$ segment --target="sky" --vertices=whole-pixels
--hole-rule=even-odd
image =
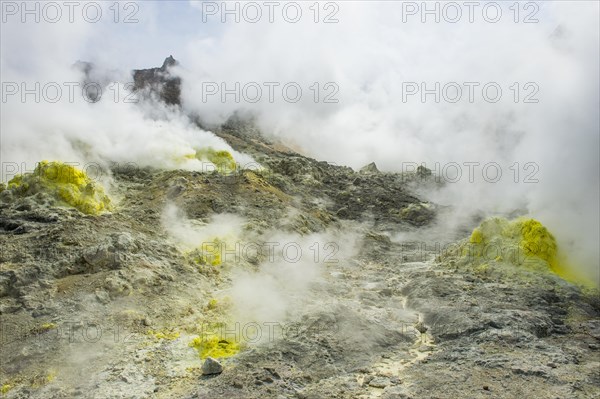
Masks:
[[[77,2],[72,23],[63,2],[57,2],[61,15],[57,22],[47,22],[56,16],[46,3],[30,2],[29,7],[39,6],[39,23],[34,14],[23,14],[21,2],[2,1],[0,66],[2,78],[2,162],[33,163],[41,159],[110,160],[173,168],[172,157],[185,155],[202,144],[230,149],[209,132],[202,132],[187,120],[186,114],[199,115],[205,122],[219,124],[237,111],[251,113],[266,134],[275,136],[309,156],[357,169],[374,160],[383,171],[404,171],[422,164],[442,175],[447,188],[425,195],[436,203],[454,205],[458,219],[479,211],[492,216],[520,209],[545,223],[588,273],[597,275],[598,261],[600,183],[599,178],[599,2],[582,1],[516,2],[476,2],[472,10],[462,2],[427,2],[425,6],[440,12],[427,14],[422,2],[363,1],[313,2],[276,2],[271,23],[266,2]],[[76,60],[93,61],[111,80],[130,81],[130,69],[159,66],[169,54],[181,62],[173,73],[183,78],[183,112],[159,107],[140,107],[124,102],[125,92],[106,92],[105,100],[97,104],[67,101],[64,94],[56,104],[8,93],[8,84],[57,82],[60,86],[81,79],[71,66]],[[239,23],[233,14],[223,14],[224,7],[238,7]],[[102,16],[92,23],[97,4],[102,8]],[[295,22],[298,3],[303,14]],[[263,17],[253,23],[258,9]]]

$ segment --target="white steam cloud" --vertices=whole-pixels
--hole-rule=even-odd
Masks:
[[[336,269],[354,255],[357,247],[355,235],[329,233],[304,235],[276,232],[263,237],[266,257],[256,271],[234,270],[232,287],[227,293],[231,298],[235,306],[235,318],[239,323],[255,322],[259,324],[286,322],[291,315],[299,315],[298,309],[306,309],[307,304],[314,304],[316,299],[311,295],[313,284],[322,284],[329,264]]]
[[[222,260],[231,266],[231,286],[214,294],[219,299],[227,298],[233,306],[231,317],[234,322],[243,325],[247,323],[256,323],[260,325],[283,323],[298,315],[298,310],[321,300],[311,294],[313,286],[326,283],[324,277],[329,267],[338,268],[354,256],[359,247],[357,234],[345,232],[329,232],[302,236],[298,234],[272,231],[258,237],[244,230],[247,221],[237,215],[227,214],[213,215],[208,223],[204,223],[186,218],[182,211],[173,204],[169,204],[164,210],[161,220],[163,226],[175,243],[184,251],[189,251],[203,248],[203,244],[211,244],[210,248],[217,248]],[[250,268],[250,259],[260,259],[259,264]],[[217,247],[212,245],[215,238],[221,239],[221,244]],[[236,262],[228,263],[231,259],[236,259]]]
[[[431,14],[423,24],[421,14],[407,15],[406,2],[335,2],[337,23],[321,23],[332,10],[321,8],[320,23],[313,22],[314,12],[303,3],[303,16],[299,23],[286,23],[278,7],[272,24],[264,13],[260,23],[238,22],[220,23],[222,15],[202,15],[203,2],[178,3],[177,11],[158,2],[140,2],[139,23],[127,26],[111,23],[22,24],[11,22],[2,25],[2,82],[70,82],[79,80],[69,66],[78,59],[93,61],[105,69],[149,68],[171,53],[182,63],[177,72],[183,79],[183,110],[198,115],[208,123],[220,123],[238,109],[253,112],[264,131],[299,147],[315,158],[358,167],[374,160],[381,170],[398,171],[423,163],[452,179],[455,171],[447,166],[454,162],[461,166],[462,176],[444,190],[427,194],[430,200],[455,206],[456,213],[467,218],[473,211],[491,215],[520,209],[547,224],[581,270],[598,279],[600,229],[598,204],[600,200],[599,165],[599,4],[595,2],[537,2],[536,23],[522,23],[533,10],[521,8],[517,23],[510,3],[502,4],[502,18],[495,24],[482,18],[482,9],[488,2],[480,2],[471,24],[465,7],[458,23],[436,22]],[[2,162],[34,162],[48,157],[80,162],[85,158],[132,162],[169,168],[178,167],[173,159],[190,153],[196,145],[207,145],[230,150],[228,145],[209,133],[199,130],[177,111],[166,109],[151,112],[121,101],[102,101],[97,104],[59,102],[55,104],[12,101],[2,102]],[[422,103],[420,93],[407,97],[407,84],[434,88],[437,81],[442,86],[455,81],[463,89],[462,97],[456,104],[429,94]],[[255,82],[264,90],[259,101],[235,100],[234,95],[206,95],[207,85],[232,88]],[[280,89],[292,81],[304,90],[298,103],[286,102]],[[502,88],[502,99],[494,103],[485,100],[480,89],[490,81]],[[501,180],[493,183],[497,167],[482,175],[484,165],[496,163],[502,172]],[[466,82],[477,83],[471,103]],[[266,84],[278,84],[271,102]],[[476,162],[472,182],[466,163]],[[315,83],[319,83],[319,100],[314,99]],[[339,102],[323,103],[328,94]],[[537,103],[524,103],[527,96]]]
[[[210,170],[208,162],[194,159],[196,150],[208,147],[229,151],[242,166],[252,162],[251,157],[234,151],[226,142],[212,133],[201,130],[185,115],[177,109],[131,94],[133,60],[129,61],[109,45],[113,41],[121,41],[121,35],[133,27],[122,28],[112,20],[113,16],[107,2],[103,13],[106,17],[95,24],[86,22],[78,13],[71,24],[66,17],[57,23],[47,23],[43,17],[38,24],[31,16],[22,24],[20,11],[16,16],[2,14],[8,22],[2,24],[2,55],[0,59],[2,74],[2,96],[1,141],[2,181],[8,180],[18,173],[32,170],[37,162],[44,160],[57,160],[84,165],[91,162],[99,163],[104,166],[111,162],[169,169]],[[84,72],[73,65],[80,60],[94,62],[96,80],[92,81],[92,86],[84,88]],[[161,54],[152,56],[153,62],[139,67],[149,68],[161,63]],[[102,94],[98,102],[92,102],[95,93]],[[97,46],[90,55],[89,45]],[[150,3],[147,8],[151,12],[155,7]]]
[[[173,204],[168,204],[165,208],[161,217],[161,221],[163,226],[174,242],[184,250],[201,249],[203,244],[212,243],[215,238],[235,241],[239,239],[246,222],[242,217],[232,214],[217,214],[213,215],[208,223],[202,223],[198,221],[187,219],[181,210]]]
[[[508,2],[502,6],[503,17],[495,24],[482,17],[483,1],[474,13],[474,23],[469,22],[466,7],[459,22],[435,22],[432,14],[422,23],[422,7],[443,7],[446,3],[411,3],[420,10],[415,16],[407,13],[406,2],[338,2],[337,24],[314,23],[309,5],[302,9],[308,17],[293,25],[275,17],[275,23],[230,23],[217,38],[200,37],[188,45],[181,75],[188,84],[183,92],[185,106],[209,121],[220,122],[240,107],[258,115],[258,122],[265,131],[297,145],[312,157],[358,168],[374,160],[380,169],[388,171],[412,170],[422,163],[450,182],[444,190],[424,194],[427,199],[455,207],[455,213],[465,221],[472,213],[503,214],[517,210],[539,219],[551,229],[579,269],[597,281],[599,274],[599,117],[599,5],[595,2],[556,2],[536,3],[539,10],[521,9],[518,24]],[[259,102],[242,101],[255,98],[254,90],[241,91],[241,106],[224,89],[233,90],[236,84],[258,83],[264,90]],[[303,96],[296,104],[285,100],[280,88],[293,81],[303,89]],[[337,103],[323,103],[326,82],[335,82]],[[439,81],[439,104],[431,93],[422,101],[422,83],[431,91]],[[481,91],[488,82],[503,90],[499,102],[493,102],[495,91]],[[272,103],[265,82],[278,82]],[[453,82],[462,88],[462,98],[455,103],[449,102],[456,97]],[[313,83],[320,82],[320,101],[315,103]],[[225,85],[212,95],[214,82]],[[522,23],[530,15],[537,23]],[[474,86],[471,103],[468,83]],[[406,95],[417,86],[418,94]],[[450,82],[447,93],[441,89]]]

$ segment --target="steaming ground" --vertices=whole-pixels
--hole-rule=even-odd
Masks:
[[[407,190],[409,180],[413,187],[435,185],[431,176],[361,173],[304,157],[256,135],[253,126],[237,122],[217,131],[237,151],[247,153],[265,166],[262,172],[244,171],[230,175],[142,168],[113,169],[113,191],[119,200],[113,213],[88,217],[73,209],[51,206],[33,197],[2,201],[2,259],[0,313],[2,324],[2,389],[6,398],[311,398],[485,397],[594,398],[599,384],[597,372],[600,331],[597,297],[551,274],[523,272],[515,274],[456,268],[454,259],[437,248],[438,239],[457,240],[466,237],[478,221],[465,222],[463,230],[443,236],[445,210],[425,201]],[[216,376],[201,376],[202,361],[190,342],[214,322],[223,322],[227,338],[243,337],[248,345],[235,356],[222,360],[224,372]],[[220,266],[197,263],[193,250],[200,242],[213,243],[216,237],[229,243]],[[302,256],[280,251],[285,244],[301,247]],[[253,252],[250,245],[270,246],[273,252]],[[236,243],[248,251],[232,251]]]
[[[309,3],[303,4],[303,20],[296,24],[285,23],[280,17],[273,23],[221,23],[221,13],[203,20],[202,3],[180,3],[178,7],[152,2],[140,3],[138,24],[115,24],[103,19],[100,23],[22,23],[18,14],[3,25],[1,64],[4,82],[25,83],[28,88],[56,81],[64,94],[56,103],[21,99],[20,92],[3,102],[2,159],[30,170],[40,159],[60,159],[81,163],[134,162],[138,165],[201,170],[199,162],[173,159],[191,154],[198,144],[210,144],[219,149],[232,150],[210,133],[199,133],[186,115],[198,115],[206,124],[220,125],[236,112],[251,112],[264,133],[280,138],[314,158],[358,168],[374,160],[383,171],[399,172],[423,163],[431,169],[455,162],[461,165],[463,175],[458,182],[425,196],[434,202],[455,207],[464,220],[476,214],[501,214],[521,209],[550,226],[579,269],[597,282],[600,259],[597,243],[600,239],[598,206],[600,199],[598,121],[599,96],[598,3],[555,1],[536,4],[535,23],[521,23],[531,10],[525,3],[516,24],[509,4],[501,3],[503,17],[499,23],[486,23],[478,8],[473,24],[468,21],[466,7],[460,22],[421,22],[422,15],[405,16],[406,2],[340,2],[335,24],[314,23]],[[127,89],[113,82],[131,82],[129,68],[149,65],[151,55],[173,52],[182,64],[171,72],[184,80],[181,94],[183,111],[155,104],[146,108],[127,103]],[[226,84],[228,88],[253,82],[297,83],[305,93],[299,102],[286,102],[278,89],[276,99],[270,102],[265,85],[259,102],[223,98],[221,92],[206,97],[204,84]],[[103,84],[104,101],[91,105],[78,95],[69,102],[65,82],[81,82],[82,74],[69,66],[77,60],[91,60],[98,68],[92,79]],[[404,84],[425,84],[428,89],[454,81],[463,87],[463,98],[455,103],[416,94],[407,98]],[[485,101],[479,89],[490,81],[502,86],[503,96],[496,104]],[[503,176],[500,182],[488,183],[482,175],[482,166],[495,161],[501,168]],[[469,180],[464,162],[480,162],[474,182]],[[536,183],[525,183],[528,162],[537,165]],[[480,84],[473,102],[467,99],[466,81]],[[322,102],[332,91],[324,87],[328,82],[337,85],[336,102]],[[528,83],[534,84],[536,102],[524,104]],[[317,82],[320,86],[319,101],[315,102],[311,88]],[[520,83],[519,101],[514,101],[514,83]],[[243,165],[253,161],[238,153],[236,157]],[[514,163],[520,175],[514,182]],[[113,15],[107,4],[103,15]]]
[[[0,197],[0,304],[1,338],[0,393],[6,398],[421,398],[494,397],[595,398],[599,389],[600,311],[598,295],[549,273],[497,270],[486,265],[459,267],[460,255],[439,249],[465,241],[483,218],[495,215],[536,217],[549,227],[576,269],[598,281],[598,47],[598,3],[543,3],[539,24],[513,24],[508,17],[498,24],[399,23],[401,2],[340,4],[340,23],[325,25],[306,20],[298,24],[209,24],[183,34],[156,3],[145,2],[147,14],[135,26],[2,23],[2,81],[38,83],[100,81],[105,95],[101,101],[22,101],[19,94],[2,103],[2,181],[33,168],[42,158],[84,165],[116,202],[112,212],[94,216],[51,204],[43,194],[23,198],[4,191]],[[498,81],[506,94],[500,102],[445,102],[403,101],[403,82]],[[306,92],[301,102],[227,102],[218,95],[203,101],[202,84],[213,82],[298,82]],[[225,370],[219,376],[202,376],[200,354],[189,343],[215,325],[248,342],[239,353],[222,361]],[[472,183],[465,173],[458,183],[442,184],[424,168],[453,162],[499,163],[505,179],[491,184],[478,173]],[[130,67],[157,52],[174,53],[182,63],[159,73],[156,82],[144,82],[139,103],[129,103]],[[194,156],[205,147],[230,152],[243,168],[232,174],[206,173],[207,164]],[[316,104],[309,89],[316,82],[337,84],[340,102]],[[539,86],[538,103],[514,103],[510,85],[532,82]],[[160,92],[170,78],[184,82],[176,103],[163,104]],[[202,244],[226,246],[218,264],[197,249]],[[538,167],[536,184],[523,184],[529,161]],[[77,58],[94,61],[92,74],[71,65]],[[360,174],[354,170],[374,160],[384,173],[372,166]],[[143,44],[134,46],[127,39],[133,31]],[[199,4],[183,11],[188,22]],[[273,252],[255,252],[256,247],[273,248]],[[521,176],[514,182],[514,161]]]
[[[316,25],[309,17],[296,24],[226,23],[221,34],[208,40],[201,36],[180,53],[184,64],[178,72],[187,83],[182,92],[184,108],[211,122],[221,123],[241,108],[256,114],[257,125],[264,131],[297,146],[312,157],[358,168],[374,160],[382,170],[400,172],[421,163],[432,169],[458,162],[462,175],[455,181],[452,172],[446,178],[454,183],[425,196],[434,202],[453,206],[464,220],[480,213],[488,215],[508,213],[520,208],[551,227],[580,270],[598,282],[600,228],[597,203],[600,202],[598,112],[600,104],[599,89],[598,3],[554,1],[540,4],[535,23],[515,23],[507,2],[501,5],[503,18],[495,24],[486,23],[476,11],[473,23],[467,22],[467,10],[463,8],[460,22],[434,21],[435,15],[406,16],[406,2],[352,2],[339,4],[338,23]],[[296,82],[308,93],[298,102],[268,101],[266,94],[258,103],[223,101],[221,95],[199,96],[207,82],[226,82],[230,89],[237,82],[272,82]],[[308,88],[316,82],[334,82],[339,89],[334,103],[315,102]],[[533,104],[514,99],[510,85],[532,83],[538,88]],[[452,81],[463,87],[461,100],[450,103],[439,89],[423,99],[422,83],[430,93]],[[479,89],[492,81],[504,91],[498,103],[485,101]],[[500,181],[489,182],[482,172],[483,166],[495,162],[503,173]],[[480,83],[471,102],[464,82]],[[524,178],[533,170],[523,167],[529,162],[538,168],[533,183]],[[419,88],[414,96],[406,96],[405,84],[415,84]],[[464,163],[479,163],[472,180]],[[422,11],[427,4],[410,3]],[[519,177],[513,172],[518,161]],[[312,15],[306,4],[304,15]],[[443,2],[430,6],[446,7]]]

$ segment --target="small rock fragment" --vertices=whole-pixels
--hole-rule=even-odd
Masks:
[[[422,334],[426,333],[428,330],[428,328],[420,321],[419,320],[414,326],[417,331]]]
[[[223,369],[222,365],[216,360],[210,357],[207,357],[202,366],[202,374],[205,375],[211,375],[218,374],[222,373]]]
[[[382,377],[376,377],[369,382],[369,386],[371,387],[378,388],[382,389],[390,385],[390,382],[388,378]]]

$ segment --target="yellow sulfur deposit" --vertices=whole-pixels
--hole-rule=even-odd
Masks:
[[[180,337],[180,333],[176,331],[166,331],[164,332],[160,331],[148,330],[146,334],[158,340],[167,340],[172,341]]]
[[[206,335],[194,338],[190,344],[193,347],[198,351],[201,358],[203,359],[210,357],[217,359],[230,357],[236,355],[241,349],[241,345],[240,343],[230,339],[225,339],[215,334],[204,334]]]
[[[218,305],[219,307],[218,301],[214,298],[212,298],[208,303],[206,308],[208,309],[206,310],[212,310],[217,309]]]
[[[38,389],[48,384],[53,382],[56,378],[57,374],[55,370],[49,370],[46,374],[38,375],[34,376],[31,382],[31,386],[34,388]]]
[[[42,161],[37,166],[33,172],[16,176],[8,182],[7,189],[11,191],[18,196],[30,196],[42,192],[49,194],[62,204],[71,206],[87,214],[96,215],[112,209],[110,198],[105,193],[103,188],[88,177],[85,172],[65,163]]]
[[[230,325],[225,321],[227,317],[226,315],[232,306],[229,296],[218,299],[214,298],[210,299],[204,309],[207,321],[203,322],[198,336],[191,341],[189,345],[197,350],[202,360],[208,357],[216,358],[225,358],[233,356],[240,352],[244,348],[245,344],[239,324]]]
[[[215,150],[209,147],[202,149],[196,151],[195,158],[201,161],[206,161],[210,162],[215,165],[218,171],[222,173],[228,173],[232,172],[236,170],[236,163],[232,155],[228,151],[222,150]]]
[[[43,323],[38,330],[39,331],[43,332],[48,331],[57,327],[56,326],[54,323]]]
[[[527,256],[536,256],[545,260],[549,263],[551,267],[556,267],[557,245],[555,239],[552,235],[540,222],[533,219],[529,219],[517,223],[517,229],[519,230],[522,237],[521,242],[521,247]]]
[[[189,254],[193,262],[200,266],[218,266],[222,264],[221,249],[225,242],[218,238],[214,238],[211,243],[203,243],[201,247],[190,252]]]
[[[564,255],[560,253],[555,239],[545,226],[535,219],[523,218],[512,221],[499,217],[487,219],[474,229],[466,245],[462,250],[462,258],[468,258],[476,264],[482,263],[478,269],[490,269],[489,263],[497,263],[504,262],[534,270],[552,272],[569,281],[579,283],[585,283],[568,265]]]
[[[480,229],[479,228],[475,228],[472,233],[470,239],[470,243],[474,244],[478,244],[483,242],[483,235]]]

